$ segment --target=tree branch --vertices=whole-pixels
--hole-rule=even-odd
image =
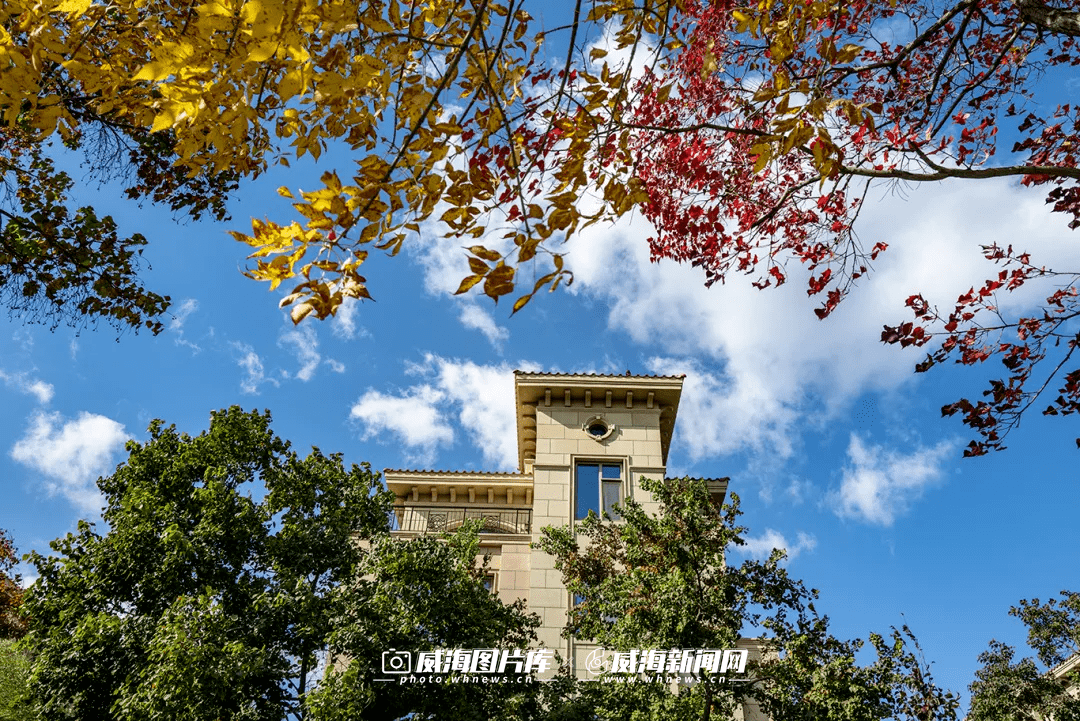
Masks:
[[[1042,0],[1016,0],[1016,5],[1020,12],[1021,19],[1051,33],[1080,37],[1080,12],[1072,10],[1051,7]]]
[[[849,175],[873,178],[885,178],[905,180],[915,182],[933,182],[949,178],[980,179],[1015,176],[1040,175],[1080,179],[1080,168],[1056,166],[1009,166],[986,168],[950,168],[937,165],[934,172],[916,172],[897,168],[881,170],[848,166],[841,166],[837,171],[842,175]]]

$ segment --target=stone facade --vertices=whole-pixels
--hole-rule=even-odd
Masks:
[[[588,508],[599,511],[609,502],[633,498],[649,510],[655,506],[640,485],[642,477],[663,478],[683,382],[683,376],[607,376],[515,372],[515,395],[519,466],[518,473],[488,473],[386,470],[384,480],[397,497],[395,534],[402,537],[451,529],[469,517],[483,520],[482,549],[491,556],[492,589],[507,603],[521,597],[542,620],[538,633],[540,642],[572,660],[578,668],[592,646],[561,637],[571,602],[552,557],[532,547],[544,526],[567,526]],[[716,481],[713,491],[722,496],[726,491],[726,482]]]

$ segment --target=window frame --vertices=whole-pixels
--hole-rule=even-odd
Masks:
[[[582,457],[575,457],[572,464],[571,507],[570,511],[572,522],[580,522],[587,517],[588,513],[583,517],[579,517],[579,468],[583,466],[597,466],[596,485],[597,496],[595,503],[591,503],[587,510],[595,511],[601,519],[611,521],[621,521],[622,517],[613,510],[606,510],[604,489],[605,484],[611,485],[618,484],[618,497],[613,505],[622,504],[629,495],[629,487],[627,483],[629,475],[627,459],[623,458],[614,459],[610,458]],[[618,469],[619,479],[604,478],[604,467],[614,467]]]
[[[498,594],[498,573],[493,571],[489,570],[484,573],[482,581],[486,590],[493,594]]]

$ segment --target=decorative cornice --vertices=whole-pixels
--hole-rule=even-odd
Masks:
[[[585,378],[608,379],[620,378],[639,379],[659,379],[682,380],[686,378],[685,374],[671,375],[639,374],[633,375],[629,373],[625,374],[572,373],[552,372],[534,372],[515,370],[514,373],[516,377],[529,376],[533,376],[547,378]]]
[[[662,463],[666,464],[685,375],[627,375],[587,373],[583,374],[532,372],[516,370],[514,374],[519,469],[523,471],[530,467],[536,456],[535,432],[537,407],[574,407],[613,412],[624,409],[659,413],[660,437]]]

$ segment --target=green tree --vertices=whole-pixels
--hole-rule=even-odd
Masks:
[[[52,542],[53,555],[30,554],[41,576],[26,596],[31,628],[27,640],[33,659],[31,688],[47,718],[108,719],[279,719],[300,714],[308,681],[336,617],[332,588],[355,575],[363,553],[354,540],[386,532],[388,500],[368,466],[346,468],[340,456],[313,451],[303,459],[270,430],[270,415],[233,408],[212,414],[209,430],[193,438],[155,420],[146,443],[128,442],[128,459],[98,484],[105,498],[107,533],[99,534],[91,523],[80,522],[78,532]]]
[[[29,721],[33,716],[28,705],[27,690],[27,683],[29,672],[29,658],[25,651],[12,639],[0,639],[0,721]]]
[[[0,529],[0,639],[19,639],[26,631],[26,622],[22,612],[23,592],[20,576],[12,571],[18,560],[16,548],[5,530]]]
[[[632,499],[621,508],[622,523],[605,522],[593,514],[575,528],[544,529],[541,548],[554,556],[570,593],[578,600],[565,633],[613,650],[650,649],[732,649],[743,637],[764,631],[769,637],[752,639],[762,655],[748,666],[747,676],[723,684],[697,678],[675,692],[665,683],[580,683],[580,702],[604,719],[729,719],[738,705],[758,705],[774,721],[836,719],[874,721],[885,718],[953,721],[957,705],[956,696],[935,686],[913,636],[907,629],[894,630],[890,637],[870,636],[877,659],[862,667],[855,660],[863,642],[838,640],[828,632],[828,618],[818,615],[813,605],[818,592],[791,578],[781,564],[784,555],[776,550],[766,562],[747,560],[737,567],[726,564],[726,553],[744,542],[737,496],[723,506],[717,504],[704,480],[684,478],[641,482],[659,504],[659,515],[650,516]]]
[[[82,521],[77,532],[53,542],[54,556],[30,555],[41,576],[26,597],[31,629],[25,642],[32,658],[30,689],[45,718],[128,721],[309,718],[350,719],[536,717],[561,685],[457,685],[398,688],[372,682],[384,652],[455,648],[525,647],[538,621],[519,604],[507,606],[483,587],[476,529],[466,528],[442,541],[430,537],[400,542],[389,536],[390,495],[367,466],[346,468],[340,455],[326,455],[315,449],[303,459],[270,430],[270,415],[232,408],[212,414],[210,429],[194,438],[154,420],[146,443],[128,442],[128,459],[98,484],[106,500],[104,535]]]
[[[1029,656],[1014,662],[1015,648],[994,640],[988,649],[979,656],[982,665],[970,687],[972,698],[969,719],[973,721],[1043,721],[1051,718],[1057,721],[1075,721],[1080,718],[1080,666],[1069,666],[1067,662],[1075,661],[1080,653],[1080,594],[1063,590],[1061,599],[1051,599],[1044,604],[1037,599],[1020,601],[1020,605],[1011,609],[1009,614],[1020,618],[1028,628],[1028,643],[1036,652],[1039,664]]]
[[[337,589],[344,617],[330,638],[331,650],[340,659],[312,699],[314,718],[336,721],[359,719],[446,719],[539,718],[550,708],[554,689],[540,683],[434,684],[376,682],[375,678],[387,678],[381,667],[383,653],[405,650],[426,651],[437,649],[524,649],[534,642],[538,616],[526,613],[522,600],[506,606],[482,584],[482,568],[476,564],[479,542],[474,529],[466,529],[445,538],[423,537],[408,541],[384,538],[375,543],[363,564],[363,574]]]
[[[26,633],[26,619],[22,609],[24,595],[20,576],[12,571],[19,558],[14,544],[5,530],[0,529],[0,721],[20,721],[30,718],[26,697],[29,661],[27,653],[15,642]]]

